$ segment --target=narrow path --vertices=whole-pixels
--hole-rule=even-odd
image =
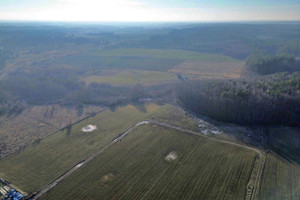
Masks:
[[[154,124],[178,130],[182,132],[188,133],[194,135],[196,135],[202,137],[209,138],[209,139],[223,143],[229,144],[240,147],[255,151],[256,152],[260,154],[261,152],[261,151],[255,148],[244,145],[231,142],[215,138],[210,137],[205,135],[201,133],[186,129],[172,125],[156,121],[151,121],[153,120],[147,122],[153,124]]]
[[[102,153],[108,148],[114,144],[121,140],[129,134],[132,130],[141,125],[148,124],[153,124],[168,128],[174,129],[184,133],[186,133],[203,137],[220,142],[236,146],[257,152],[259,155],[259,160],[258,164],[255,164],[254,169],[255,173],[252,172],[249,182],[247,186],[247,191],[246,200],[252,200],[256,199],[259,190],[260,180],[262,172],[262,169],[264,165],[264,154],[260,150],[247,146],[219,139],[213,138],[191,130],[186,129],[176,126],[161,122],[151,120],[149,121],[143,121],[136,124],[127,130],[102,148],[97,151],[92,155],[85,160],[79,163],[48,185],[40,191],[31,199],[36,200],[46,193],[66,178],[93,159]],[[248,193],[249,183],[251,182],[250,186],[252,187],[251,192]]]

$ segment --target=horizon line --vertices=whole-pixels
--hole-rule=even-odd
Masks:
[[[75,21],[68,20],[70,21],[52,20],[20,20],[4,19],[0,19],[0,23],[3,22],[10,22],[29,23],[76,23],[87,23],[92,24],[92,23],[96,24],[107,23],[239,23],[244,22],[248,23],[255,22],[300,22],[300,19],[294,20],[247,20],[223,20],[225,21],[219,20],[209,20],[205,21],[199,20],[193,20],[187,21],[189,20],[179,21],[132,21],[85,21]]]

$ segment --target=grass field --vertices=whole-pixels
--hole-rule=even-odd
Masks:
[[[76,164],[86,158],[94,152],[110,142],[110,141],[133,125],[147,117],[152,113],[159,109],[159,106],[153,104],[146,106],[146,111],[141,111],[132,106],[121,107],[114,111],[107,110],[72,126],[70,133],[66,130],[57,132],[36,144],[30,146],[18,154],[7,157],[0,161],[0,177],[9,181],[23,190],[28,193],[35,192],[62,174]],[[89,124],[97,125],[97,131],[90,133],[82,133],[81,128]]]
[[[296,163],[290,162],[277,155],[273,153],[267,153],[266,161],[262,178],[261,186],[260,191],[260,200],[299,200],[300,194],[300,165]]]
[[[168,104],[167,104],[163,106],[151,115],[150,119],[154,120],[172,125],[178,126],[184,128],[195,131],[199,130],[197,122],[186,115],[186,113],[182,108]]]
[[[173,81],[177,80],[177,78],[175,74],[171,73],[154,71],[136,70],[125,70],[127,71],[122,71],[116,72],[110,75],[94,75],[88,76],[83,79],[87,85],[93,82],[100,83],[105,83],[116,86],[132,85],[140,83],[149,85],[152,84],[156,84],[165,82],[169,81]]]
[[[275,199],[286,200],[299,200],[300,194],[300,128],[284,127],[273,127],[268,130],[270,135],[269,144],[272,151],[267,154],[265,166],[261,184],[260,197],[261,200]]]
[[[182,59],[174,58],[159,58],[143,57],[113,56],[105,56],[86,54],[80,54],[76,55],[71,55],[58,58],[54,60],[49,60],[35,63],[36,66],[49,66],[70,67],[73,69],[77,69],[83,71],[90,72],[96,70],[100,70],[107,69],[105,70],[117,69],[124,70],[129,69],[133,69],[153,71],[162,71],[166,72],[167,70],[171,69],[179,64],[184,61]]]
[[[244,199],[246,190],[246,186],[249,178],[256,153],[250,150],[228,144],[221,143],[210,139],[186,134],[175,130],[154,125],[145,125],[139,127],[123,140],[108,149],[81,169],[77,171],[48,193],[41,199],[160,199],[165,200],[170,199],[174,200],[179,199]],[[177,156],[176,160],[166,161],[165,158],[170,152],[175,152]]]
[[[244,65],[244,62],[240,61],[224,61],[220,62],[216,61],[186,61],[168,71],[175,73],[182,74],[187,76],[190,78],[239,78],[241,74],[242,69]]]
[[[100,83],[105,83],[118,86],[123,85],[131,85],[139,83],[150,84],[161,83],[165,81],[172,81],[177,79],[176,74],[182,74],[189,78],[236,78],[240,77],[244,62],[236,60],[226,56],[214,54],[207,54],[190,51],[177,50],[165,49],[167,50],[157,49],[112,49],[108,50],[101,50],[95,54],[101,58],[97,64],[105,66],[111,66],[112,68],[121,67],[122,70],[109,74],[110,70],[103,68],[100,74],[95,75],[96,72],[83,76],[83,80],[88,84],[93,82]],[[81,59],[84,60],[91,61],[94,59]],[[134,69],[141,69],[139,70],[132,70]]]
[[[45,199],[111,199],[244,199],[247,185],[255,157],[257,153],[243,148],[219,142],[209,138],[189,135],[175,130],[154,125],[145,125],[137,128],[124,139],[110,148],[73,174],[53,189],[46,193]],[[12,155],[0,161],[0,176],[28,193],[34,192],[39,190],[84,159],[98,150],[133,125],[145,119],[151,119],[197,131],[198,127],[196,122],[187,116],[185,112],[179,107],[168,105],[160,106],[152,104],[143,107],[126,106],[118,108],[113,111],[107,110],[72,126],[70,133],[66,130],[58,132],[28,147],[16,155]],[[268,141],[273,150],[267,155],[260,186],[259,200],[282,200],[286,199],[297,200],[300,194],[299,137],[299,128],[276,127],[269,130],[272,140]],[[49,123],[58,124],[58,120],[51,121],[49,108],[45,115],[45,107],[36,107],[23,113],[33,118],[44,115],[39,119],[44,120],[49,119]],[[89,124],[97,125],[97,131],[90,133],[82,133],[81,128]],[[164,159],[171,152],[176,152],[178,158],[170,162]],[[55,108],[53,115],[63,118]],[[33,124],[39,131],[39,124]]]
[[[235,61],[235,59],[226,56],[215,54],[202,53],[191,51],[180,50],[170,49],[149,49],[122,48],[118,49],[99,50],[96,54],[102,56],[108,56],[119,57],[123,56],[130,57],[145,57],[156,58],[175,59],[187,60],[216,61]]]
[[[86,106],[81,109],[78,109],[74,106],[65,106],[53,105],[49,106],[46,105],[42,106],[31,106],[25,109],[21,114],[9,116],[4,116],[0,117],[0,157],[3,157],[9,154],[14,153],[37,140],[45,137],[49,135],[70,124],[80,120],[90,115],[94,112],[101,111],[103,108],[95,106]]]
[[[185,61],[219,62],[239,62],[232,58],[223,55],[202,53],[191,51],[178,50],[170,49],[134,49],[122,48],[120,49],[111,49],[93,50],[89,52],[64,56],[54,59],[45,60],[41,62],[34,63],[34,66],[56,66],[65,67],[70,66],[74,69],[79,68],[81,72],[83,70],[89,72],[96,70],[110,69],[120,69],[124,70],[131,69],[137,70],[158,71],[165,72],[177,66],[181,63]]]

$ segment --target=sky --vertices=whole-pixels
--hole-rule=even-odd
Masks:
[[[43,21],[77,21],[81,22],[85,21],[94,22],[178,22],[193,21],[193,22],[236,21],[289,21],[300,20],[300,0],[0,0],[0,20]]]

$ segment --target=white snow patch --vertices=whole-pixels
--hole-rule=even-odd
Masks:
[[[137,124],[135,125],[137,126],[147,124],[149,124],[149,121],[144,121],[140,122]]]
[[[205,135],[208,135],[209,133],[209,131],[207,129],[201,132]]]
[[[204,124],[199,124],[198,126],[199,128],[203,128],[207,126]]]
[[[80,163],[76,165],[75,168],[80,168],[83,164],[84,163]]]
[[[217,130],[213,130],[210,132],[216,135],[220,134],[221,132]]]
[[[98,128],[94,125],[88,125],[84,127],[81,129],[83,132],[91,132],[97,129]]]
[[[177,159],[177,153],[174,151],[170,152],[165,158],[165,160],[170,162],[176,159]]]

